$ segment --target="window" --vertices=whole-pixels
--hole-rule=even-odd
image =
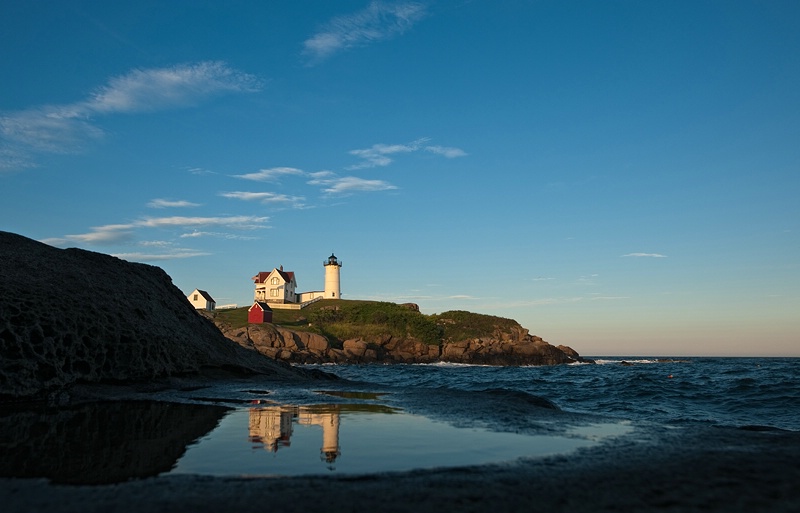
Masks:
[[[277,277],[273,277],[271,281],[272,286],[273,285],[275,285],[279,284],[279,279]]]
[[[278,297],[279,295],[280,289],[274,288],[270,290],[270,293],[271,297]]]
[[[194,294],[194,299],[192,300],[197,301],[198,299],[198,294]]]

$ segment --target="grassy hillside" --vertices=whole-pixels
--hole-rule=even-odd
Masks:
[[[431,316],[437,324],[443,328],[443,339],[453,341],[457,341],[474,338],[491,337],[497,330],[506,332],[521,328],[516,320],[464,311],[448,311],[440,314]]]
[[[389,335],[399,338],[414,338],[428,344],[439,345],[444,339],[452,341],[492,336],[496,330],[509,331],[520,326],[515,320],[463,311],[451,311],[433,315],[424,315],[408,307],[388,302],[349,300],[329,300],[325,299],[312,304],[301,310],[273,310],[273,323],[290,329],[312,331],[340,341],[352,338],[375,339]],[[235,327],[241,327],[247,324],[247,307],[216,311],[216,318]]]

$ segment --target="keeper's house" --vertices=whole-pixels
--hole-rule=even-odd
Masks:
[[[296,303],[298,299],[296,291],[297,284],[294,272],[284,271],[282,265],[280,268],[276,268],[269,272],[260,272],[252,278],[255,284],[255,289],[254,300],[276,304],[291,303]]]

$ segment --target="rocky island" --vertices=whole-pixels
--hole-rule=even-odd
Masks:
[[[462,311],[450,311],[434,315],[423,315],[416,304],[399,304],[384,302],[344,300],[322,300],[303,310],[275,310],[275,323],[251,324],[246,323],[246,309],[202,312],[214,321],[224,335],[243,346],[275,359],[295,363],[425,363],[444,362],[466,364],[515,366],[526,365],[554,365],[588,361],[568,346],[554,346],[534,335],[511,319]]]

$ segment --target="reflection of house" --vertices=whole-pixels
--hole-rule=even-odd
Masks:
[[[323,262],[325,270],[324,290],[296,293],[297,284],[294,272],[284,271],[282,266],[275,268],[270,272],[260,272],[252,278],[255,284],[254,300],[269,303],[272,308],[285,309],[300,309],[311,303],[324,298],[337,299],[341,298],[340,275],[341,263],[334,254]]]
[[[263,448],[271,452],[277,451],[280,446],[288,447],[290,444],[290,438],[292,431],[292,419],[294,415],[293,411],[278,407],[270,407],[266,408],[251,408],[249,414],[249,440],[257,446],[263,446]]]
[[[292,432],[292,423],[295,418],[298,425],[309,426],[321,426],[323,431],[323,444],[321,450],[322,457],[328,463],[333,463],[340,454],[339,445],[339,437],[340,415],[338,408],[334,406],[320,410],[314,407],[283,407],[250,408],[249,413],[249,440],[271,452],[276,452],[279,447],[290,447],[290,439]]]
[[[216,304],[215,300],[210,296],[208,292],[198,289],[196,289],[186,297],[196,309],[212,311],[215,310]]]

